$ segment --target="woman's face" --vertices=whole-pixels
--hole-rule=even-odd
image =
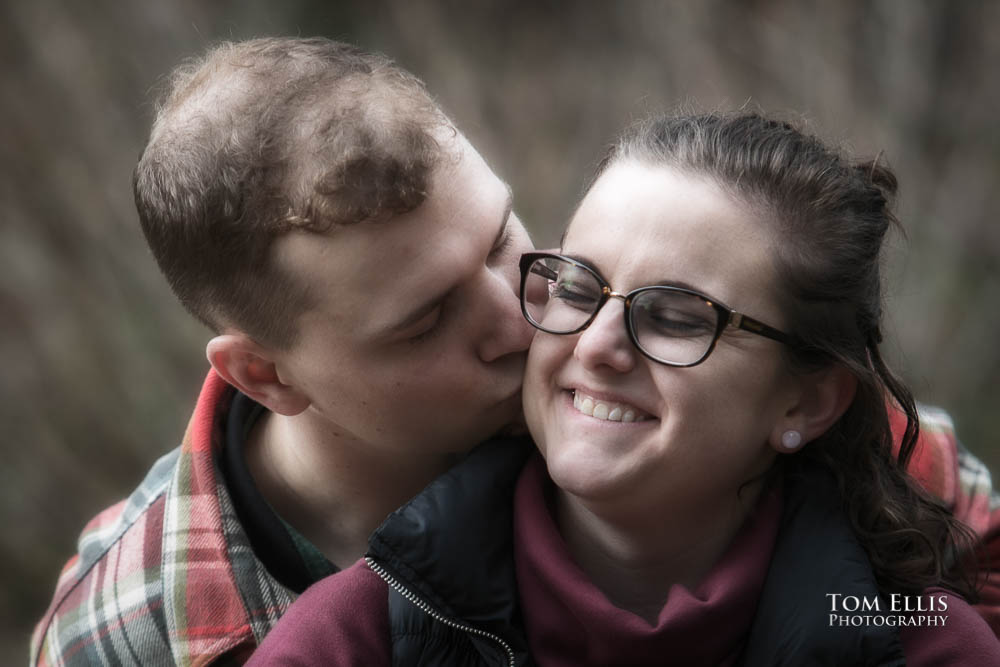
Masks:
[[[529,353],[524,390],[526,420],[556,484],[570,494],[595,501],[626,502],[646,509],[706,502],[738,492],[740,485],[766,469],[775,455],[768,444],[783,428],[783,418],[795,403],[796,381],[782,360],[780,343],[729,327],[710,356],[700,365],[684,368],[666,366],[647,359],[630,342],[623,321],[623,301],[610,298],[587,329],[577,335],[536,334]],[[666,168],[624,162],[611,167],[590,190],[570,224],[561,252],[593,267],[621,294],[648,284],[689,287],[719,300],[730,307],[781,329],[786,325],[776,301],[769,236],[765,225],[746,207],[721,191],[712,181]],[[640,419],[628,423],[599,418],[615,411],[633,411]],[[579,406],[588,402],[608,406],[588,416]]]

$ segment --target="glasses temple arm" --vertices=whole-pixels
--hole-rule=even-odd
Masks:
[[[791,336],[754,318],[742,314],[736,311],[730,311],[729,320],[729,324],[733,327],[751,332],[786,344],[793,345],[796,343]]]

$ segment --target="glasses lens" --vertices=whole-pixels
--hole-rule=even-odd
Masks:
[[[531,264],[527,272],[522,295],[524,311],[533,325],[553,333],[569,333],[582,327],[596,310],[601,300],[602,288],[595,276],[588,271],[567,261],[555,258],[541,258]]]
[[[648,354],[659,360],[676,364],[692,364],[702,359],[712,345],[718,325],[719,314],[706,300],[693,295],[671,290],[653,288],[634,295],[631,310],[631,324],[639,346]]]

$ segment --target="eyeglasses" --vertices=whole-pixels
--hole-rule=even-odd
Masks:
[[[791,336],[762,322],[731,309],[708,296],[689,289],[666,286],[641,287],[624,294],[616,293],[595,270],[580,262],[567,257],[548,253],[525,253],[520,260],[521,282],[521,308],[525,317],[535,328],[548,333],[565,335],[578,333],[588,327],[609,298],[623,299],[625,327],[631,341],[642,354],[654,361],[671,366],[686,367],[697,365],[709,356],[726,327],[731,326],[790,345],[796,344]]]

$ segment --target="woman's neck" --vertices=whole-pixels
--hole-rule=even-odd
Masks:
[[[681,585],[693,591],[724,553],[758,499],[763,483],[757,481],[743,487],[739,494],[713,504],[701,504],[695,507],[678,505],[671,511],[650,513],[588,502],[561,491],[556,496],[556,520],[570,552],[579,566],[614,605],[632,612],[654,625],[673,585]]]

